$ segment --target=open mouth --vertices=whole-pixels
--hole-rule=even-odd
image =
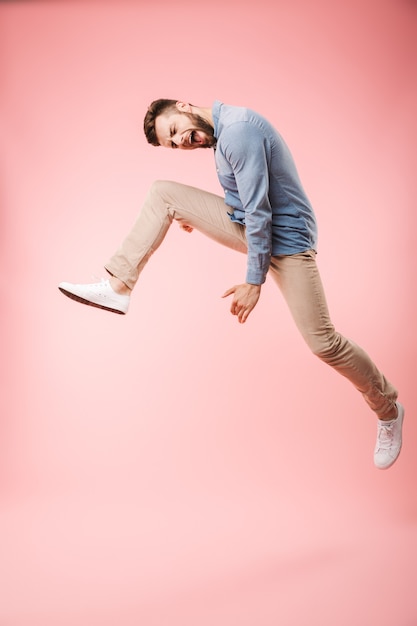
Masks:
[[[198,135],[196,130],[192,130],[194,131],[191,131],[188,137],[188,143],[190,147],[195,147],[200,145],[204,142],[203,141]]]

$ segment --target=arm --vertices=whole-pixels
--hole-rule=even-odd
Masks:
[[[263,134],[255,127],[246,123],[239,123],[228,130],[229,149],[224,152],[233,169],[239,196],[245,212],[246,235],[248,247],[248,254],[246,283],[234,287],[226,291],[223,298],[233,294],[231,313],[237,315],[239,323],[244,323],[255,306],[260,296],[261,286],[265,280],[271,258],[272,236],[272,213],[268,195],[269,189],[269,177],[267,148]]]
[[[245,122],[235,124],[227,130],[227,145],[224,152],[226,158],[232,168],[240,201],[245,213],[246,236],[248,248],[246,283],[259,285],[264,283],[270,264],[272,244],[272,212],[269,200],[269,147],[263,133],[255,126]]]

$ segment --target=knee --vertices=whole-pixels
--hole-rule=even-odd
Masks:
[[[170,181],[162,180],[155,180],[151,185],[149,190],[149,194],[153,196],[155,196],[155,195],[160,197],[165,195],[169,185],[171,185]]]
[[[342,338],[340,334],[336,332],[326,333],[322,335],[315,335],[306,339],[308,345],[312,353],[321,360],[327,362],[331,362],[338,354],[342,345]]]
[[[160,206],[166,208],[176,206],[182,196],[182,191],[185,186],[182,184],[174,181],[166,180],[155,180],[151,185],[148,194],[148,199],[153,206]]]

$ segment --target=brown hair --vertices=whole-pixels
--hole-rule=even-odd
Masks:
[[[144,119],[144,131],[147,141],[154,146],[158,146],[160,145],[155,132],[155,121],[158,116],[169,111],[170,110],[176,108],[176,100],[170,99],[159,99],[152,102],[149,106]]]

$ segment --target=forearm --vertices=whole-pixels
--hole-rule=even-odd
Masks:
[[[272,238],[270,221],[267,219],[263,219],[258,216],[254,219],[250,220],[246,227],[246,235],[248,248],[246,280],[247,284],[260,285],[265,282],[267,273],[269,269],[271,258]],[[254,227],[256,227],[256,234],[253,233]],[[252,222],[256,222],[253,226]]]

